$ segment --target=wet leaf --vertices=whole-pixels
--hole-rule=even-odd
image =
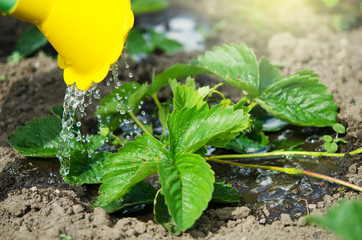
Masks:
[[[100,104],[100,108],[96,110],[95,115],[99,115],[101,119],[101,124],[108,127],[112,131],[116,130],[119,126],[121,121],[124,119],[128,119],[131,117],[127,114],[130,110],[136,115],[140,110],[138,106],[140,102],[145,96],[148,90],[148,85],[146,84],[141,85],[135,82],[128,82],[123,85],[117,89],[113,90],[111,93],[102,99]]]
[[[362,220],[362,201],[359,199],[352,201],[342,201],[336,206],[328,210],[324,217],[320,217],[311,215],[306,219],[310,223],[314,223],[318,225],[322,226],[336,233],[343,238],[349,240],[360,240],[362,235],[362,226],[361,228]]]
[[[173,105],[174,109],[176,109],[180,110],[183,108],[190,108],[195,107],[198,109],[203,105],[207,103],[203,102],[203,98],[199,95],[198,91],[192,88],[185,85],[181,85],[180,83],[175,80],[172,80],[170,84],[170,85],[174,85],[171,88],[173,92],[174,97],[173,98]]]
[[[225,45],[222,47],[216,47],[213,51],[209,51],[197,58],[199,59],[188,64],[175,64],[156,76],[152,84],[150,92],[153,94],[166,85],[169,79],[177,79],[190,76],[195,76],[204,73],[216,75],[226,82],[236,87],[242,91],[247,91],[251,96],[259,96],[259,66],[253,51],[245,45],[237,45],[234,44],[230,45]]]
[[[60,140],[60,133],[62,129],[61,122],[59,119],[52,117],[44,117],[40,119],[35,119],[31,122],[27,122],[25,126],[20,126],[16,128],[18,132],[10,134],[10,138],[8,142],[11,146],[17,150],[22,156],[29,157],[51,158],[55,158],[58,152]]]
[[[64,180],[71,184],[79,186],[85,184],[96,184],[101,183],[100,178],[104,173],[103,167],[106,159],[112,154],[108,152],[94,152],[89,157],[86,152],[84,153],[72,151],[71,155],[70,166],[70,171],[69,175],[63,176]]]
[[[108,204],[115,200],[123,197],[129,190],[129,189],[149,175],[157,171],[157,164],[156,160],[167,154],[161,143],[149,135],[145,134],[142,138],[141,136],[136,137],[135,141],[128,142],[125,147],[120,148],[118,153],[113,154],[108,158],[104,167],[105,175],[102,176],[101,180],[102,184],[99,190],[100,195],[98,199],[103,204]]]
[[[237,190],[233,188],[231,184],[225,184],[225,181],[223,180],[219,180],[214,183],[214,190],[212,196],[212,200],[210,200],[214,202],[225,203],[235,203],[240,202],[240,199],[241,197]]]
[[[244,44],[240,45],[233,44],[229,45],[225,45],[221,47],[216,47],[211,51],[206,52],[204,55],[199,56],[197,60],[190,64],[202,66],[208,72],[212,72],[213,74],[218,76],[226,82],[242,91],[247,91],[250,95],[255,97],[259,95],[259,68],[257,60],[253,51]]]
[[[338,106],[332,101],[333,95],[325,90],[328,88],[325,85],[318,83],[317,75],[311,71],[301,71],[271,85],[255,100],[267,111],[276,117],[284,121],[295,125],[304,126],[319,126],[317,127],[332,126],[336,121]]]
[[[206,144],[220,146],[224,145],[239,134],[239,133],[247,128],[248,115],[241,110],[233,111],[233,108],[222,108],[219,104],[209,110],[208,105],[204,105],[200,108],[195,107],[191,108],[184,108],[180,110],[175,109],[168,118],[167,122],[169,133],[170,151],[174,154],[185,152],[194,152]]]
[[[206,162],[205,159],[198,155],[189,153],[183,153],[176,156],[173,158],[162,158],[159,162],[159,172],[161,187],[161,193],[165,198],[165,202],[168,208],[169,213],[176,224],[183,232],[192,226],[196,220],[200,217],[202,212],[206,209],[212,196],[214,179],[214,174],[210,167]]]

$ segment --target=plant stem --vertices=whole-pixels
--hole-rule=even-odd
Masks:
[[[218,90],[214,90],[213,93],[215,93],[222,97],[223,100],[225,100],[225,96],[219,91]]]
[[[141,128],[143,132],[152,136],[151,132],[150,134],[149,132],[145,127],[136,117],[133,113],[132,111],[128,113],[137,125]]]
[[[354,155],[362,153],[362,147],[349,153],[351,156]]]
[[[249,113],[258,103],[256,101],[252,101],[248,107],[249,109]]]
[[[274,152],[261,153],[247,154],[240,154],[220,155],[216,155],[212,156],[212,158],[217,159],[227,159],[248,158],[258,158],[274,156],[305,156],[320,157],[324,156],[329,157],[343,157],[346,155],[343,153],[335,153],[319,152],[299,151],[276,151]],[[351,152],[351,156],[352,154],[354,152]]]
[[[157,97],[156,93],[152,94],[151,96],[156,104],[158,108],[161,108],[161,104],[158,98]]]
[[[212,157],[206,157],[206,160],[223,164],[235,165],[236,166],[252,168],[257,168],[276,171],[283,172],[292,175],[298,174],[302,174],[311,176],[329,181],[348,187],[358,191],[362,192],[362,188],[360,187],[344,181],[337,179],[324,175],[312,172],[301,170],[303,169],[291,168],[286,168],[270,166],[259,165],[251,164],[247,164],[232,162],[222,160]]]

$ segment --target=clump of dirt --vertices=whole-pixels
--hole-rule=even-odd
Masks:
[[[77,239],[271,239],[337,239],[332,234],[317,227],[304,225],[303,216],[297,216],[295,221],[287,214],[281,214],[280,219],[269,224],[267,219],[271,214],[266,204],[256,208],[241,206],[217,206],[206,210],[193,228],[178,237],[173,235],[152,220],[152,216],[108,214],[100,208],[92,209],[87,188],[71,186],[63,181],[60,175],[57,160],[29,160],[22,157],[7,144],[8,135],[16,130],[16,126],[23,125],[34,118],[49,115],[51,106],[62,104],[65,91],[65,85],[62,80],[62,73],[53,57],[42,54],[23,60],[17,65],[11,66],[6,59],[20,34],[28,25],[7,17],[0,17],[0,42],[2,47],[0,51],[0,76],[5,76],[5,80],[0,83],[0,239],[58,239],[61,233]],[[176,8],[180,6],[215,22],[221,19],[227,19],[228,24],[207,41],[207,48],[225,43],[246,43],[255,50],[258,57],[265,55],[275,63],[283,64],[283,74],[290,74],[303,69],[314,69],[320,76],[320,81],[328,86],[340,108],[339,119],[347,128],[347,133],[343,136],[348,142],[340,151],[348,152],[361,146],[362,86],[362,48],[360,42],[362,35],[362,27],[346,32],[334,32],[328,28],[328,17],[317,15],[307,6],[299,7],[298,18],[293,18],[290,2],[278,10],[276,6],[272,10],[264,12],[266,20],[258,20],[259,30],[251,17],[243,17],[240,13],[240,5],[234,5],[235,1],[201,0],[197,2],[171,0],[171,8]],[[181,52],[175,55],[153,55],[139,63],[130,63],[133,79],[141,82],[150,81],[153,67],[158,72],[175,63],[182,63],[194,59],[200,53],[187,53]],[[339,160],[339,177],[362,187],[362,177],[361,155],[344,157]],[[322,213],[341,199],[351,199],[362,195],[348,189],[330,196],[326,195],[320,202],[310,203],[306,201],[305,205],[309,212]],[[215,84],[217,80],[208,76],[199,76],[198,80],[199,84]],[[128,70],[121,70],[121,81],[128,81]],[[277,12],[281,11],[288,16],[288,21],[283,20]],[[104,85],[100,85],[101,91],[105,94],[111,90]],[[160,96],[165,98],[169,97],[169,92],[165,89]],[[229,91],[229,96],[238,99],[238,93]],[[250,0],[243,0],[244,7],[254,2]],[[93,121],[90,113],[86,121]],[[303,12],[309,16],[302,18]],[[292,26],[285,24],[292,22]]]

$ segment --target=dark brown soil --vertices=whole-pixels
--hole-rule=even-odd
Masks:
[[[256,213],[255,209],[244,207],[222,207],[206,210],[195,226],[180,237],[175,236],[153,221],[151,211],[146,208],[144,214],[131,216],[109,215],[102,209],[92,209],[89,203],[90,197],[86,188],[71,186],[63,181],[59,173],[57,160],[29,160],[22,157],[7,144],[8,135],[16,130],[16,126],[23,125],[34,118],[49,115],[51,106],[62,103],[65,91],[65,85],[62,79],[62,72],[58,68],[55,58],[42,53],[23,60],[18,65],[12,66],[6,60],[18,37],[27,25],[9,17],[0,17],[0,76],[6,76],[0,83],[0,239],[59,239],[59,234],[65,234],[76,239],[317,239],[337,239],[334,235],[317,227],[304,225],[303,217],[293,221],[288,214],[282,214],[281,219],[270,224],[265,224],[265,219]],[[283,74],[289,74],[306,68],[315,70],[320,76],[320,81],[328,86],[340,108],[339,121],[346,126],[347,132],[344,138],[349,142],[341,148],[341,152],[347,152],[361,147],[362,82],[362,27],[345,32],[335,32],[328,27],[329,16],[315,13],[314,9],[300,1],[277,1],[268,8],[262,8],[262,18],[247,16],[237,7],[244,3],[242,7],[251,6],[253,1],[249,0],[238,1],[234,0],[222,1],[213,0],[185,1],[171,0],[170,13],[177,13],[180,9],[192,12],[198,20],[208,19],[210,24],[226,18],[228,24],[206,42],[207,48],[225,43],[245,43],[254,49],[258,57],[265,55],[274,62],[283,64]],[[142,82],[150,80],[153,67],[158,72],[175,63],[189,61],[199,54],[181,52],[174,55],[153,55],[139,64],[131,64],[131,70],[135,80]],[[362,173],[361,156],[340,158],[338,177],[362,187]],[[325,196],[321,202],[307,204],[307,209],[314,213],[321,213],[342,198],[351,199],[362,195],[351,190],[345,189],[335,194]],[[216,79],[204,77],[199,78],[199,82],[214,84]],[[121,79],[127,81],[128,72],[121,68]],[[266,207],[259,210],[267,217],[269,213]],[[101,88],[104,93],[110,90],[103,84]],[[163,96],[167,97],[168,91],[163,91]],[[235,97],[233,92],[228,92],[229,96]]]

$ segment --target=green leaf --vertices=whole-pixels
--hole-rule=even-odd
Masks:
[[[143,53],[148,54],[152,52],[153,52],[154,48],[153,44],[147,41],[146,40],[144,37],[142,30],[141,30],[138,28],[132,28],[129,32],[127,37],[126,46],[127,51],[132,52],[130,53],[136,54]]]
[[[340,142],[344,143],[348,143],[349,142],[341,138],[335,138],[335,140],[333,140],[337,143]]]
[[[96,110],[95,115],[96,113],[97,118],[101,120],[101,124],[108,127],[112,131],[116,130],[119,126],[121,120],[130,118],[127,112],[132,111],[135,115],[140,111],[139,107],[140,102],[145,96],[148,90],[148,85],[146,84],[141,85],[135,82],[129,82],[114,90],[108,95],[102,99],[100,104],[100,108]]]
[[[183,108],[190,108],[195,107],[198,109],[205,104],[207,103],[203,102],[203,98],[199,95],[198,91],[193,89],[192,87],[189,87],[185,85],[178,84],[173,90],[174,97],[173,98],[173,105],[174,109],[176,109],[180,110]]]
[[[262,132],[258,131],[251,131],[253,132],[243,134],[235,138],[229,142],[226,146],[227,149],[231,149],[237,152],[242,153],[253,153],[264,152],[268,150],[269,148],[268,143],[269,145],[269,140],[267,136]]]
[[[332,137],[328,135],[324,135],[324,137],[323,135],[324,141],[328,142],[332,142],[333,140],[333,138]]]
[[[158,111],[158,117],[161,124],[164,130],[164,134],[167,126],[167,118],[171,111],[171,107],[170,104],[164,103],[162,103],[161,106]]]
[[[333,130],[337,133],[342,134],[344,134],[346,131],[345,127],[341,124],[340,123],[336,123],[332,125]]]
[[[25,30],[25,31],[16,42],[14,50],[11,56],[9,57],[11,62],[14,64],[18,63],[21,58],[26,57],[38,50],[45,45],[48,41],[38,29],[38,28],[34,26],[30,26],[30,27]]]
[[[62,128],[60,120],[56,118],[52,117],[44,117],[40,119],[35,119],[31,122],[27,122],[25,126],[21,126],[17,127],[17,133],[10,134],[10,138],[8,142],[11,146],[17,150],[22,156],[29,157],[49,158],[53,158],[57,156],[60,140],[60,133]]]
[[[225,184],[225,180],[219,180],[214,183],[214,190],[212,196],[212,200],[210,200],[214,202],[225,203],[235,203],[240,202],[240,199],[241,197],[237,190],[233,188],[231,184]]]
[[[264,57],[262,57],[259,62],[259,71],[260,77],[259,92],[261,93],[268,87],[274,83],[279,81],[279,80],[283,79],[283,77],[279,72],[278,68],[270,63],[269,60]]]
[[[158,190],[156,197],[154,201],[154,212],[155,220],[164,227],[176,235],[180,235],[182,231],[176,224],[173,220],[170,214],[169,214],[167,206],[165,202],[164,196]]]
[[[295,125],[304,126],[319,126],[317,127],[332,126],[336,121],[338,106],[332,101],[333,95],[325,90],[328,88],[325,85],[318,83],[317,75],[310,71],[301,71],[271,85],[255,100],[267,111],[276,117],[284,121]]]
[[[101,207],[106,210],[107,213],[113,213],[122,210],[126,210],[131,208],[133,209],[137,206],[139,206],[147,204],[152,204],[156,195],[157,191],[153,186],[143,181],[141,181],[131,188],[129,192],[125,194],[123,198],[119,199],[117,199],[108,204],[104,205],[96,199],[94,203],[91,205],[94,207]],[[129,212],[130,210],[126,211]]]
[[[152,43],[155,47],[156,48],[160,49],[167,53],[173,54],[180,50],[182,48],[182,44],[172,39],[168,39],[164,34],[155,32],[155,31],[151,29],[150,32],[150,38],[151,36]]]
[[[174,159],[164,158],[159,161],[159,172],[161,187],[161,192],[164,197],[169,213],[176,224],[182,231],[184,231],[191,227],[194,223],[201,215],[203,211],[207,208],[208,203],[211,199],[213,190],[214,176],[213,172],[210,167],[206,162],[205,159],[198,155],[187,153],[177,155]]]
[[[231,45],[225,45],[222,47],[217,47],[212,51],[207,52],[203,55],[199,56],[197,61],[193,61],[189,64],[177,64],[167,69],[162,73],[157,75],[152,84],[150,94],[153,94],[165,85],[166,85],[168,80],[175,78],[177,79],[190,76],[194,76],[202,73],[213,74],[242,91],[247,91],[250,95],[255,97],[259,95],[259,69],[257,60],[252,50],[245,45],[237,45],[233,44]]]
[[[304,141],[292,141],[288,139],[283,139],[279,140],[277,139],[272,142],[271,147],[273,150],[284,151],[289,151],[294,150],[292,151],[302,150],[297,148],[305,143]]]
[[[64,180],[71,184],[79,186],[85,184],[96,184],[101,183],[100,178],[104,173],[103,167],[106,159],[112,154],[108,152],[95,152],[88,156],[86,152],[82,153],[78,153],[75,151],[71,151],[71,157],[70,161],[71,163],[70,168],[70,172],[67,176],[63,176]],[[86,163],[83,163],[85,159]]]
[[[205,72],[212,72],[213,74],[218,76],[226,82],[242,91],[248,92],[251,96],[255,97],[259,95],[259,68],[257,60],[253,51],[244,44],[240,45],[233,44],[229,45],[225,45],[222,47],[215,47],[213,51],[209,51],[198,57],[197,61],[190,63],[193,65],[197,64],[203,67],[208,71]]]
[[[333,153],[337,152],[338,148],[338,146],[336,142],[332,142],[328,144],[328,142],[327,142],[323,144],[327,144],[327,148],[324,148],[328,151],[326,152]]]
[[[154,94],[158,91],[168,83],[169,79],[179,79],[185,77],[191,76],[195,76],[202,73],[208,73],[212,74],[212,72],[205,70],[203,67],[199,66],[192,66],[185,64],[177,64],[168,68],[154,78],[152,82],[150,91],[150,95]]]
[[[174,154],[184,152],[194,152],[206,144],[215,144],[215,146],[222,146],[238,135],[240,131],[246,130],[247,126],[248,114],[244,114],[242,110],[233,111],[232,108],[222,108],[219,104],[209,110],[208,105],[204,105],[200,108],[184,108],[180,110],[174,110],[171,115],[169,115],[167,123],[169,132],[170,151]]]
[[[164,9],[169,5],[167,1],[165,0],[131,0],[131,7],[134,14],[137,15],[145,14],[157,11],[159,11]]]
[[[58,106],[53,106],[51,109],[52,114],[57,118],[61,120],[63,116],[63,114],[64,108],[62,104],[61,104],[57,107]]]
[[[344,239],[353,240],[360,240],[362,235],[362,226],[361,228],[362,220],[362,203],[361,198],[353,201],[347,201],[343,200],[336,206],[328,210],[324,217],[312,216],[314,215],[308,217],[307,220],[310,223],[315,223],[328,229],[336,233]]]
[[[100,195],[98,199],[103,204],[107,204],[115,200],[123,197],[127,193],[129,189],[149,175],[157,171],[157,160],[168,154],[161,143],[149,135],[145,134],[143,137],[139,136],[132,142],[128,142],[125,147],[119,149],[119,152],[114,154],[109,158],[108,158],[104,167],[105,174],[102,176],[101,180],[102,184],[99,190]]]
[[[98,135],[91,135],[87,137],[88,144],[87,142],[86,146],[87,150],[91,152],[95,151],[96,150],[100,147],[105,143],[107,138],[106,136]]]

